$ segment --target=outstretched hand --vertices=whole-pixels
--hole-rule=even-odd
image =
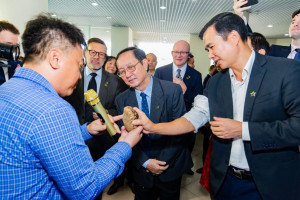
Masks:
[[[154,123],[147,117],[145,113],[138,109],[139,108],[134,107],[133,109],[138,113],[139,118],[133,121],[132,124],[138,126],[142,126],[143,128],[143,133],[148,134],[151,132],[152,128],[154,125]]]

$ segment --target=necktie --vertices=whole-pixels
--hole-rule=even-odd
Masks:
[[[93,117],[92,112],[93,114],[93,109],[86,101],[85,106],[85,122],[89,122],[93,121]],[[95,78],[98,75],[95,73],[91,73],[92,78],[90,80],[88,85],[88,89],[86,90],[93,89],[97,94],[97,84]]]
[[[94,89],[97,94],[97,84],[95,78],[97,75],[96,73],[91,73],[90,75],[93,77],[91,78],[89,83],[88,86],[88,91],[90,89]]]
[[[298,53],[296,53],[294,58],[295,60],[299,60],[300,62],[300,49],[296,49],[294,50]]]
[[[181,70],[182,69],[177,69],[177,73],[176,78],[182,79],[181,78],[181,74],[180,76]]]
[[[144,93],[142,91],[140,95],[142,98],[141,104],[142,110],[147,116],[149,119],[149,110],[147,101],[146,96],[148,96]]]
[[[146,96],[148,96],[144,93],[142,91],[140,95],[142,98],[141,104],[142,110],[147,116],[149,119],[149,110],[147,101]],[[142,138],[143,143],[145,148],[145,153],[150,157],[151,157],[149,151],[150,142],[149,139],[149,135],[145,134],[144,134]]]

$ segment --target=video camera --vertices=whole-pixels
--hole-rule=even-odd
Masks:
[[[17,61],[19,57],[20,53],[20,50],[19,45],[12,45],[0,43],[0,59],[4,59],[10,61]]]

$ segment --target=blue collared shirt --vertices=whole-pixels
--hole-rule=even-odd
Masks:
[[[94,163],[87,147],[83,140],[91,138],[87,130],[86,124],[80,126],[76,113],[72,106],[60,97],[50,83],[42,76],[33,70],[25,68],[20,68],[12,78],[0,87],[0,193],[0,197],[6,199],[93,199],[118,175],[123,171],[125,163],[131,155],[131,149],[128,143],[123,142],[119,142],[109,149],[103,157]]]

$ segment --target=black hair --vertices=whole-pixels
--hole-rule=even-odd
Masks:
[[[118,54],[116,59],[118,60],[119,56],[124,53],[128,51],[132,51],[136,59],[137,59],[141,64],[143,60],[146,59],[147,59],[146,56],[145,52],[142,50],[138,48],[134,47],[129,47],[127,48],[126,48],[120,51]]]
[[[75,47],[77,44],[86,46],[83,34],[80,29],[69,23],[63,21],[59,19],[51,17],[50,14],[40,14],[34,19],[29,21],[26,26],[24,32],[22,36],[22,43],[25,56],[24,62],[28,61],[30,62],[36,59],[44,60],[49,50],[54,47],[58,48],[62,50],[68,50],[72,47]]]
[[[300,14],[300,9],[298,10],[296,10],[292,15],[292,20],[296,15]]]
[[[12,24],[7,21],[0,21],[0,32],[4,31],[5,30],[6,30],[14,34],[18,35],[20,34],[18,29]]]
[[[262,34],[255,32],[251,33],[248,33],[248,37],[250,38],[251,42],[251,44],[253,48],[255,51],[259,51],[260,49],[264,49],[266,51],[266,55],[270,54],[269,53],[270,46],[268,42],[265,37]]]
[[[199,34],[199,38],[203,41],[203,36],[206,31],[209,27],[214,25],[216,32],[225,40],[227,40],[227,37],[230,32],[234,30],[238,32],[242,40],[242,41],[246,42],[247,40],[247,29],[242,18],[235,14],[228,12],[224,12],[213,17],[204,27]]]

